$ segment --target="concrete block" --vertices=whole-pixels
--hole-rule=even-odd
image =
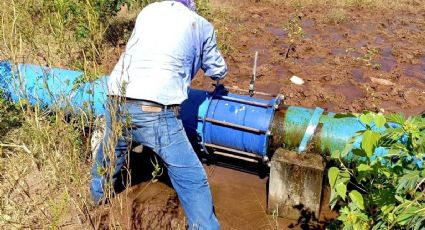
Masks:
[[[271,161],[271,165],[269,182],[268,203],[268,212],[271,214],[276,214],[281,217],[292,219],[297,219],[301,216],[301,211],[313,214],[318,218],[320,213],[320,207],[322,188],[323,175],[325,167],[325,164],[321,156],[316,154],[299,154],[296,152],[279,148],[275,153]]]

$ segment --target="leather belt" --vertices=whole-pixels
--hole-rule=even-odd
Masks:
[[[110,96],[110,97],[122,100],[123,101],[140,105],[143,111],[148,112],[159,112],[169,110],[175,112],[177,116],[178,115],[180,111],[180,105],[176,104],[172,105],[165,105],[155,102],[147,100],[136,99],[123,97],[115,96]]]
[[[132,103],[134,103],[140,105],[142,110],[145,112],[159,112],[168,110],[172,111],[178,115],[180,110],[180,106],[178,105],[165,105],[151,101],[146,100],[142,100],[136,99],[126,98],[126,101]]]

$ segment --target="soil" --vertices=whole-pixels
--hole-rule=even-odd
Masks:
[[[406,8],[406,10],[375,9],[370,7],[344,7],[344,20],[336,23],[332,21],[331,11],[328,6],[304,6],[297,14],[294,8],[280,4],[276,1],[228,0],[212,0],[211,2],[229,15],[226,27],[231,35],[229,39],[232,50],[226,57],[229,72],[223,83],[228,87],[247,89],[250,81],[255,50],[259,52],[259,61],[257,71],[256,89],[262,92],[285,95],[285,104],[309,107],[319,106],[333,112],[361,112],[365,110],[392,112],[400,112],[410,115],[418,114],[425,110],[425,38],[425,13],[423,9]],[[325,188],[323,193],[321,217],[319,221],[306,214],[300,220],[287,220],[271,216],[266,212],[267,202],[267,178],[241,170],[215,165],[205,166],[208,173],[216,212],[223,229],[322,229],[326,220],[335,218],[336,213],[330,211],[326,203],[329,199],[329,188]],[[175,196],[168,190],[161,201],[130,197],[127,205],[131,211],[127,216],[138,217],[129,222],[138,223],[140,217],[145,215],[147,209],[166,217],[169,222],[167,226],[174,224],[181,224],[181,210],[177,208]],[[287,32],[282,28],[292,18],[298,18],[305,37],[290,46]],[[199,73],[192,84],[194,88],[212,89],[212,82]],[[123,193],[132,194],[143,189],[145,184],[142,183]],[[303,79],[305,83],[301,85],[294,84],[289,80],[294,75]],[[161,183],[154,183],[155,191],[162,191]],[[145,202],[160,204],[162,208],[155,208]],[[418,1],[411,1],[412,7]]]
[[[213,0],[214,4],[224,10],[229,12],[230,18],[226,26],[231,33],[230,42],[233,51],[226,57],[229,73],[223,83],[229,88],[235,86],[242,89],[247,89],[250,81],[255,51],[259,52],[256,87],[258,91],[274,94],[283,94],[286,98],[285,103],[289,105],[299,105],[307,107],[322,107],[335,112],[361,112],[365,110],[377,111],[383,109],[386,113],[401,112],[410,115],[418,114],[425,110],[425,39],[425,10],[392,10],[380,9],[378,14],[376,9],[368,7],[360,8],[352,7],[345,10],[345,20],[338,24],[331,22],[329,6],[305,6],[298,14],[293,8],[277,3],[280,1],[251,1]],[[289,42],[288,35],[283,26],[293,17],[298,18],[305,37],[294,44],[288,53]],[[211,90],[211,82],[199,75],[194,81],[193,86]],[[298,85],[291,83],[290,78],[295,75],[303,79],[306,84]],[[372,58],[367,57],[374,51],[378,51]]]

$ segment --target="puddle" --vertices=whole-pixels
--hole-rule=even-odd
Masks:
[[[295,63],[303,65],[307,67],[308,66],[312,66],[322,64],[326,61],[326,58],[322,57],[320,57],[314,56],[316,57],[312,57],[304,59],[300,59],[294,60]]]
[[[331,90],[334,92],[341,94],[345,97],[346,101],[351,102],[356,99],[357,99],[361,98],[365,96],[364,92],[359,88],[353,84],[349,83],[339,85],[333,86],[332,85]]]
[[[336,42],[342,40],[343,38],[343,36],[341,34],[334,32],[332,33],[331,33],[330,37],[332,41]]]
[[[310,28],[312,29],[304,29],[305,34],[304,37],[305,40],[314,40],[318,39],[321,40],[320,37],[320,33],[316,29]]]
[[[315,26],[315,22],[313,20],[309,19],[306,19],[301,21],[301,26],[305,34],[305,36],[304,38],[308,40],[313,40],[319,36],[320,36],[321,33],[317,30]]]
[[[362,69],[360,68],[356,68],[352,69],[351,73],[356,81],[359,82],[363,82],[364,80],[364,74]]]
[[[384,39],[382,36],[378,35],[375,39],[375,43],[378,44],[383,44],[385,40]]]
[[[405,66],[404,72],[406,76],[414,78],[424,83],[425,83],[425,63],[422,64],[410,65]]]
[[[252,66],[254,62],[255,52],[258,51],[258,55],[257,66],[262,66],[260,65],[267,64],[268,62],[270,57],[268,48],[267,48],[263,45],[258,45],[257,43],[257,45],[249,49],[251,51],[249,51],[252,55],[252,59],[251,63]]]
[[[386,46],[382,51],[382,58],[379,59],[375,62],[381,65],[380,69],[386,72],[389,72],[395,68],[398,64],[397,60],[395,58],[392,54],[392,49],[390,46]]]
[[[267,199],[266,187],[267,181],[266,179],[260,179],[258,176],[221,167],[213,166],[208,166],[206,169],[214,201],[215,211],[220,223],[224,229],[254,229],[263,226],[267,226],[269,218],[266,213]],[[291,222],[277,217],[276,222],[283,227],[288,226]],[[268,226],[264,229],[269,229]]]
[[[346,50],[342,48],[332,48],[331,51],[332,55],[335,56],[345,56],[346,54]]]
[[[368,33],[369,33],[374,30],[372,25],[370,24],[355,24],[351,26],[349,26],[349,28],[353,34]]]
[[[420,33],[423,31],[417,26],[419,25],[413,24],[412,23],[408,25],[408,28],[409,32],[414,33]]]
[[[289,75],[288,74],[288,73],[286,69],[279,66],[276,66],[276,73],[277,77],[282,78]]]
[[[322,57],[313,57],[306,60],[306,62],[308,62],[310,64],[315,65],[324,63],[326,60],[326,58]]]
[[[310,28],[316,27],[315,26],[315,24],[314,20],[310,19],[305,19],[301,21],[301,25],[303,29]]]
[[[381,65],[379,69],[386,72],[390,72],[392,70],[397,66],[398,62],[393,58],[382,58],[378,60],[373,63]]]
[[[275,83],[271,83],[265,82],[267,83],[256,84],[256,91],[259,92],[260,92],[273,95],[277,95],[280,93],[281,85],[282,84],[274,84],[278,82],[278,80],[276,79],[272,79],[268,77],[271,77],[272,76],[264,76],[267,77],[269,82],[273,82]],[[259,95],[255,96],[258,97],[259,97]]]
[[[368,40],[366,39],[363,39],[359,40],[359,41],[355,43],[355,48],[361,49],[359,48],[366,46],[368,44]]]
[[[354,58],[362,57],[363,55],[361,52],[357,51],[350,51],[352,52],[348,52],[347,55],[348,56]]]
[[[270,26],[266,28],[268,29],[268,31],[277,37],[282,38],[284,38],[286,36],[286,32],[283,29],[283,28],[276,27]]]

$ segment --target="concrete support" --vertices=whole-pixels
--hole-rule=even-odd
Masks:
[[[271,214],[276,214],[281,217],[292,219],[298,219],[304,213],[314,214],[317,218],[319,217],[322,188],[323,175],[325,167],[325,164],[321,156],[316,154],[299,154],[293,151],[287,150],[280,148],[275,153],[271,161],[271,165],[269,182],[268,203],[268,212]]]

